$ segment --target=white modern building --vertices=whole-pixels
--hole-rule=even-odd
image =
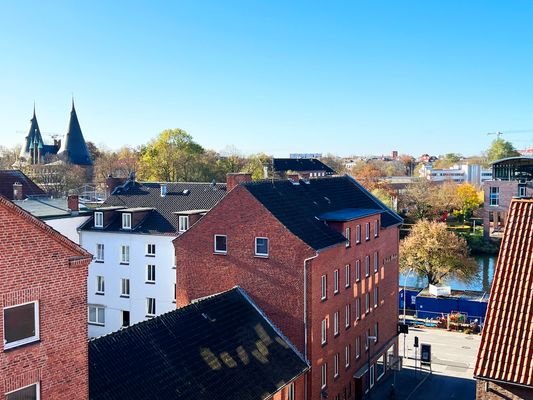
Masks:
[[[492,179],[492,170],[483,168],[481,165],[473,164],[454,165],[452,168],[446,169],[434,169],[431,164],[424,164],[419,171],[419,176],[423,177],[432,182],[443,182],[468,183],[479,186],[484,182]]]
[[[190,227],[226,195],[226,185],[213,183],[140,183],[130,179],[124,185],[117,187],[103,205],[95,211],[93,216],[79,228],[80,245],[93,254],[94,258],[89,268],[88,285],[88,309],[89,337],[97,337],[175,309],[175,295],[176,273],[172,240]]]

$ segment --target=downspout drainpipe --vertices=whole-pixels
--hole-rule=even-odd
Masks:
[[[318,252],[313,256],[305,259],[304,262],[303,277],[304,291],[303,295],[304,301],[303,305],[304,329],[304,357],[305,361],[309,363],[308,356],[308,326],[307,303],[307,272],[308,262],[318,257]],[[305,380],[304,385],[304,399],[308,400],[308,385],[307,381],[308,373],[304,377]]]

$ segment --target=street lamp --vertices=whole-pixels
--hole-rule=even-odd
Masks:
[[[371,350],[370,343],[372,340],[375,344],[377,341],[377,337],[375,336],[367,336],[366,340],[366,344],[368,349],[368,382],[369,398],[371,398],[371,391],[370,393],[371,387],[371,378],[370,374],[371,366]]]

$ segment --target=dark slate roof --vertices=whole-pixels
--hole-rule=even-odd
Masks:
[[[273,167],[274,171],[279,172],[285,172],[290,170],[295,172],[316,171],[324,171],[328,175],[333,175],[337,173],[331,168],[317,159],[308,159],[278,158],[273,158]]]
[[[72,107],[68,130],[68,131],[62,144],[61,148],[58,153],[64,160],[72,164],[81,165],[92,165],[93,161],[83,136],[74,105],[72,101]]]
[[[533,390],[533,224],[533,199],[512,199],[505,225],[505,229],[496,265],[486,317],[474,372],[474,377],[522,385]]]
[[[105,201],[102,207],[117,206],[128,208],[153,208],[141,224],[134,228],[132,232],[147,234],[174,233],[178,231],[178,216],[175,212],[195,210],[209,210],[226,195],[226,184],[210,183],[153,183],[149,182],[143,183],[129,180],[125,184],[115,188],[112,195]],[[108,225],[104,227],[104,231],[120,231],[122,222],[117,212],[115,219]],[[100,228],[94,228],[93,217],[79,228],[85,230],[103,230]],[[166,197],[161,196],[161,185],[166,185],[167,189]]]
[[[370,209],[356,209],[350,208],[348,209],[344,209],[327,212],[318,216],[321,220],[328,221],[333,221],[342,222],[349,221],[367,216],[379,214],[383,212],[382,210]]]
[[[89,399],[94,400],[128,400],[163,399],[249,400],[265,399],[306,371],[308,366],[301,356],[288,341],[270,322],[241,289],[237,287],[231,290],[208,298],[89,342]]]
[[[389,209],[352,178],[347,176],[312,179],[307,184],[302,181],[297,186],[286,180],[253,182],[242,185],[289,230],[310,246],[316,250],[322,249],[345,241],[346,239],[342,234],[327,226],[319,217],[325,214],[350,209],[363,209],[367,214],[369,209],[381,213],[381,226],[385,228],[397,224],[404,222],[396,213]]]
[[[13,201],[13,184],[17,182],[22,184],[22,188],[23,198],[26,198],[28,196],[44,196],[45,192],[23,173],[19,170],[0,170],[0,194]]]
[[[38,124],[34,106],[33,115],[30,121],[30,126],[28,134],[22,147],[20,153],[20,157],[31,158],[31,155],[35,147],[39,148],[39,152],[42,158],[48,154],[57,154],[59,147],[55,145],[45,144]]]

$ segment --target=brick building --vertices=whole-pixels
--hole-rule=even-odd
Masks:
[[[494,275],[485,324],[477,359],[474,375],[477,380],[477,399],[533,399],[533,221],[533,199],[512,199],[506,222],[506,226]]]
[[[383,376],[397,355],[398,265],[399,227],[402,221],[354,180],[347,176],[305,180],[292,176],[285,181],[245,182],[239,185],[228,180],[228,194],[187,232],[175,240],[177,275],[177,306],[184,306],[193,300],[240,285],[304,355],[311,367],[306,386],[306,398],[352,399],[359,398]],[[242,182],[244,176],[229,177]]]
[[[0,266],[2,273],[0,284],[0,396],[6,400],[23,399],[61,400],[86,399],[88,395],[86,287],[87,271],[92,256],[48,226],[4,198],[0,195],[0,220],[2,228],[0,232]]]

